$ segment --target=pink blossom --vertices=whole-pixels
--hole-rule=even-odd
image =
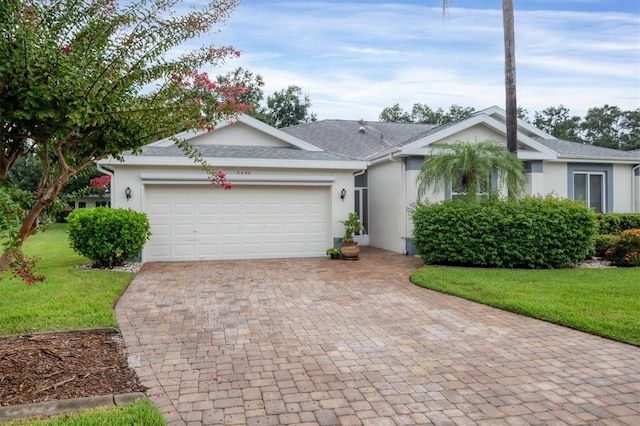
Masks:
[[[26,271],[23,269],[21,269],[16,273],[20,276],[24,276],[26,275]]]
[[[111,176],[109,175],[101,175],[103,176],[92,178],[90,181],[90,185],[100,190],[104,188],[109,185],[111,180]]]
[[[60,49],[64,54],[69,55],[71,52],[71,47],[68,45],[63,45],[65,46],[60,46]]]

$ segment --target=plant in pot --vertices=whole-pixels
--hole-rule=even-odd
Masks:
[[[353,240],[354,235],[366,231],[360,221],[359,217],[356,213],[352,212],[348,215],[348,219],[340,222],[344,225],[345,231],[342,241],[341,253],[345,259],[352,260],[357,260],[360,250],[358,246],[358,243]]]
[[[326,250],[326,254],[332,258],[330,259],[338,259],[340,255],[341,251],[341,249],[339,248],[331,247]]]

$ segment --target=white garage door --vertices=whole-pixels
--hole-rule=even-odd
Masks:
[[[328,187],[294,187],[236,186],[231,192],[209,186],[179,185],[147,185],[145,189],[146,211],[150,222],[152,235],[144,250],[144,261],[172,261],[195,260],[309,257],[323,256],[332,242],[330,229],[330,192]]]

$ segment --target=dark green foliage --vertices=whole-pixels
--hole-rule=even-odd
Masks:
[[[640,213],[599,213],[596,215],[598,223],[598,232],[602,234],[620,235],[623,231],[630,229],[640,229]]]
[[[81,254],[91,259],[96,267],[110,267],[122,264],[126,261],[138,256],[150,236],[150,227],[146,214],[127,209],[115,209],[99,207],[92,209],[77,209],[70,213],[67,219],[69,224],[68,232],[72,248]]]
[[[414,243],[425,263],[470,266],[520,268],[561,268],[570,263],[581,263],[592,251],[596,225],[595,213],[577,202],[549,197],[527,197],[518,201],[505,201],[493,199],[474,203],[463,200],[447,201],[438,204],[418,205],[413,213],[414,231]]]
[[[594,250],[593,254],[598,257],[605,257],[606,252],[613,244],[617,237],[616,235],[606,234],[599,234],[595,236],[594,243]]]
[[[624,267],[631,267],[640,266],[640,229],[630,229],[622,232],[615,240],[611,248],[606,251],[606,256],[614,265]]]

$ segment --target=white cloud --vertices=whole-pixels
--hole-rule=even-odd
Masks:
[[[240,59],[226,64],[216,74],[241,66],[263,76],[266,95],[292,84],[300,86],[310,97],[319,118],[376,119],[383,108],[398,103],[407,110],[418,101],[433,107],[447,108],[451,103],[478,108],[504,104],[502,18],[500,9],[453,9],[443,18],[437,1],[430,7],[398,3],[360,3],[252,1],[245,0],[216,39],[221,44],[230,44],[244,52]],[[573,114],[584,115],[588,108],[608,103],[626,109],[640,108],[640,19],[637,13],[588,12],[586,3],[571,2],[575,8],[585,7],[585,11],[516,11],[517,71],[519,103],[531,111],[542,110],[548,106],[563,104],[571,109]],[[597,0],[601,8],[608,0]]]

